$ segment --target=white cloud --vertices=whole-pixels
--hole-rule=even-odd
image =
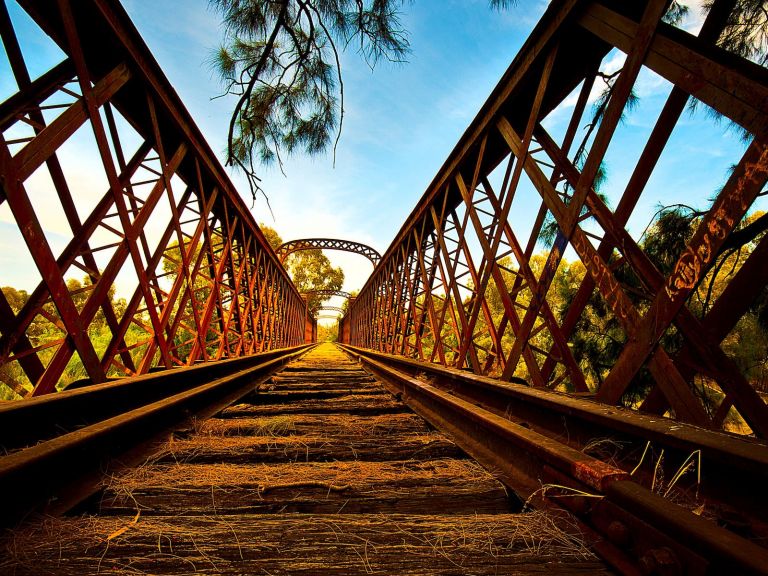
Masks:
[[[686,17],[682,24],[682,28],[686,31],[692,34],[698,34],[703,24],[706,15],[703,4],[704,4],[704,0],[686,0],[685,3],[689,9]]]

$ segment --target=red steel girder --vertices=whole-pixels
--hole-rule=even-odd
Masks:
[[[343,315],[345,311],[344,308],[335,306],[323,305],[318,307],[313,311],[317,313],[324,311],[333,311],[341,313]]]

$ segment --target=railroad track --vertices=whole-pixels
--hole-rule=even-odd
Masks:
[[[540,511],[519,512],[520,503],[495,477],[467,456],[448,437],[431,427],[345,354],[326,343],[295,360],[213,418],[178,427],[169,440],[145,463],[112,475],[97,492],[68,515],[29,523],[4,541],[2,572],[10,574],[127,574],[144,573],[167,574],[209,573],[224,574],[542,574],[610,574],[587,547],[578,529],[564,513]]]
[[[0,407],[0,430],[8,454],[0,459],[0,489],[7,495],[1,520],[7,527],[33,510],[54,516],[26,522],[4,541],[2,570],[20,574],[83,574],[109,567],[110,573],[184,574],[190,571],[224,573],[402,573],[541,573],[600,573],[606,569],[591,551],[623,574],[763,574],[768,568],[764,501],[756,497],[768,474],[768,448],[761,442],[726,435],[546,391],[360,349],[306,346],[136,378]],[[519,514],[524,500],[539,511]]]
[[[441,430],[448,431],[465,450],[496,473],[517,494],[541,507],[561,506],[573,512],[587,532],[593,532],[593,548],[623,574],[768,574],[768,501],[762,496],[768,476],[768,447],[763,441],[706,430],[661,417],[657,417],[528,386],[524,381],[504,382],[462,371],[349,346],[343,347],[386,383],[389,390],[399,396]]]

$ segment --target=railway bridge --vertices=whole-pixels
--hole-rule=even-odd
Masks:
[[[0,571],[5,574],[354,574],[768,574],[768,407],[765,400],[765,342],[740,338],[744,325],[764,327],[768,278],[768,217],[761,211],[768,175],[768,72],[721,45],[742,4],[733,0],[715,0],[698,32],[667,23],[668,0],[553,0],[525,44],[415,205],[384,254],[353,241],[306,239],[284,250],[324,247],[357,251],[375,263],[370,277],[338,321],[338,342],[317,344],[316,318],[118,0],[16,0],[23,24],[0,1],[0,31],[12,94],[0,104],[0,230],[3,250],[38,279],[31,292],[4,287],[0,299],[0,521]],[[673,188],[657,178],[694,103],[744,135],[744,143],[717,192],[701,191],[702,210],[669,212],[654,225],[688,223],[674,250],[662,254],[632,220],[658,193],[675,206]],[[616,147],[622,120],[649,78],[666,89],[638,149],[623,150],[633,167],[610,205],[597,184],[605,159]],[[48,70],[25,58],[23,43],[30,34],[62,55]],[[72,143],[87,140],[95,154],[87,183],[68,166]],[[753,364],[743,362],[746,348],[758,348]],[[696,145],[718,148],[716,137]],[[565,114],[564,130],[551,128]]]

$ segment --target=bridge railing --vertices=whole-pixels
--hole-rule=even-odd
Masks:
[[[0,1],[0,29],[4,47],[18,90],[0,105],[0,164],[2,183],[0,205],[6,250],[0,301],[0,388],[3,398],[43,394],[78,379],[99,383],[109,377],[144,373],[156,367],[168,368],[295,345],[304,342],[305,304],[221,166],[119,3],[111,0],[45,1],[21,0],[20,5],[52,43],[41,52],[62,54],[60,62],[39,74],[40,62],[25,57],[5,3]],[[25,277],[23,286],[12,284]]]
[[[735,2],[717,1],[696,36],[662,21],[669,3],[662,0],[555,0],[427,189],[343,320],[339,333],[353,345],[459,368],[508,380],[519,377],[531,385],[587,395],[607,404],[622,404],[707,427],[768,435],[768,410],[752,382],[721,344],[766,287],[768,235],[758,236],[727,275],[723,274],[716,289],[705,295],[707,307],[696,303],[725,257],[724,251],[764,186],[768,172],[767,122],[768,76],[766,69],[715,46]],[[752,135],[714,201],[695,219],[696,229],[664,274],[651,257],[648,245],[627,226],[637,206],[647,205],[654,168],[669,150],[672,131],[684,121],[687,104],[698,101]],[[608,152],[624,145],[616,136],[624,116],[649,78],[667,87],[666,99],[634,161],[628,181],[609,208],[595,183]],[[597,354],[590,346],[613,351],[614,361],[606,367],[589,363]],[[562,134],[549,133],[557,117],[571,112]],[[713,193],[711,189],[697,192],[702,203]],[[597,326],[602,333],[584,333],[584,326]],[[718,148],[720,141],[695,143]],[[678,202],[670,191],[664,203]],[[617,152],[633,158],[634,149]],[[608,87],[600,100],[598,85]]]

